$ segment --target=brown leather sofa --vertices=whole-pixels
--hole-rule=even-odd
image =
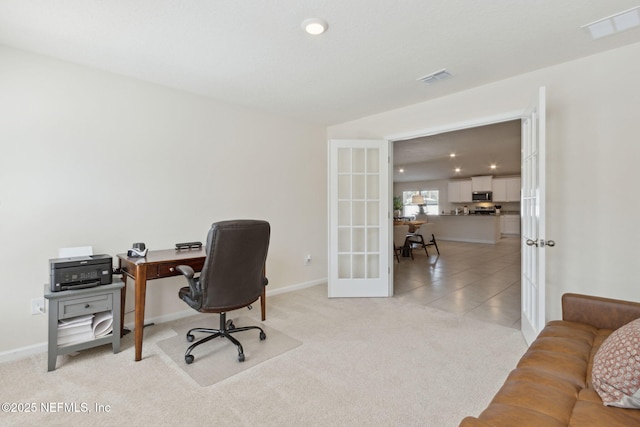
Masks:
[[[640,316],[640,303],[575,294],[565,294],[562,298],[562,320],[549,322],[529,348],[486,409],[477,417],[467,417],[460,423],[460,427],[522,427],[533,426],[538,427],[573,426],[577,427],[594,426],[640,426],[640,410],[605,406],[590,382],[594,355],[605,339],[615,330]]]

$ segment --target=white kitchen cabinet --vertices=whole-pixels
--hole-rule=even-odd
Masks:
[[[492,182],[492,190],[493,194],[492,201],[495,202],[507,202],[506,185],[506,178],[495,178]]]
[[[455,181],[449,181],[448,184],[448,200],[450,203],[454,203],[459,201],[460,195],[460,187],[459,182]]]
[[[472,184],[471,180],[460,180],[456,181],[448,181],[448,199],[450,203],[460,203],[471,202],[472,198]]]
[[[460,186],[460,202],[472,202],[472,184],[471,180],[464,180],[466,181],[461,181]]]
[[[500,224],[501,234],[508,235],[520,235],[520,215],[505,214],[507,215],[501,215],[500,220]]]
[[[511,178],[506,178],[506,189],[507,201],[520,201],[521,195],[521,181],[520,177],[515,177]]]
[[[496,178],[492,180],[493,202],[513,202],[520,201],[520,189],[521,181],[520,177],[510,177],[508,178]]]
[[[477,176],[471,178],[472,186],[472,191],[477,192],[481,192],[492,191],[492,182],[493,176]]]

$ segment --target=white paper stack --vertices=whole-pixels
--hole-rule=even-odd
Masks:
[[[92,329],[95,338],[103,337],[109,334],[113,331],[113,312],[109,311],[104,312],[96,313],[93,320]]]
[[[67,319],[60,320],[58,324],[58,345],[69,345],[90,340],[94,338],[93,327],[93,321],[94,315],[91,314]]]

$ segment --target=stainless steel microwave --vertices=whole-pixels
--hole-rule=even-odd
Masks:
[[[475,202],[488,202],[492,201],[492,192],[488,191],[483,191],[485,192],[479,191],[474,191],[472,194],[472,201]]]

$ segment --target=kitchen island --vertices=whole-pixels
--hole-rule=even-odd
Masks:
[[[492,215],[445,215],[429,215],[428,221],[436,224],[437,233],[435,238],[442,240],[477,243],[497,244],[501,236],[500,223],[500,216]]]

